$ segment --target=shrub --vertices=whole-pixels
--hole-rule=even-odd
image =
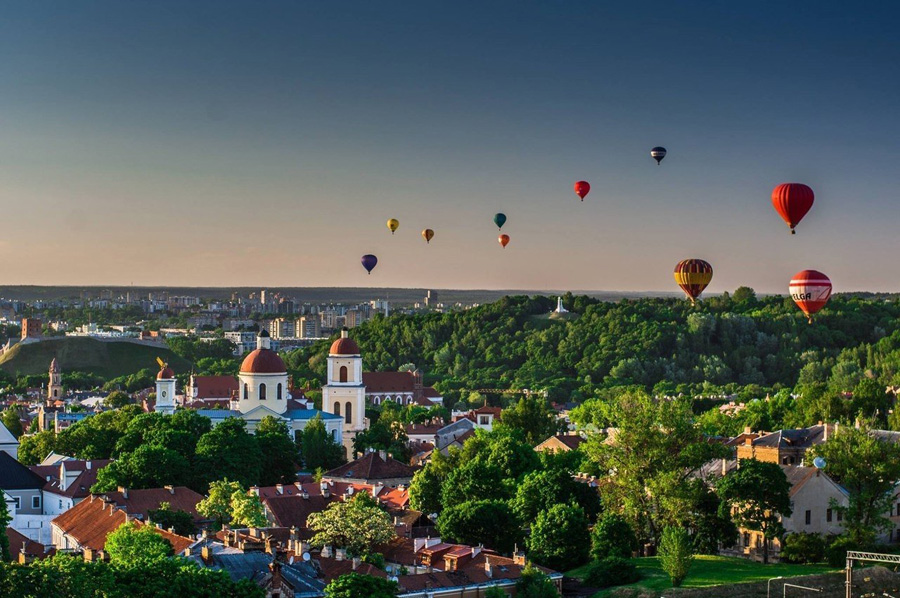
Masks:
[[[802,564],[820,563],[825,560],[826,545],[826,541],[820,534],[800,532],[789,534],[785,537],[782,549],[780,555],[782,560],[789,563]]]
[[[631,557],[632,553],[637,547],[637,539],[630,525],[619,515],[608,512],[594,527],[591,534],[591,557],[599,561],[609,557],[619,557],[625,559]]]
[[[836,568],[844,567],[846,563],[846,552],[852,550],[864,550],[866,547],[859,545],[850,538],[842,535],[834,538],[827,548],[825,553],[826,559],[829,565]]]
[[[689,571],[692,561],[692,543],[687,530],[680,527],[666,527],[663,531],[659,546],[659,557],[662,568],[670,577],[673,587],[679,587]]]
[[[633,583],[639,580],[640,576],[635,565],[623,558],[614,556],[593,562],[589,567],[583,582],[588,586],[598,588],[602,588]]]

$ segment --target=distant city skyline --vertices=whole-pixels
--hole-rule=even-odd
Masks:
[[[102,1],[81,5],[58,2],[7,6],[0,31],[0,212],[6,225],[0,240],[0,285],[283,287],[391,287],[481,289],[588,289],[628,292],[679,292],[671,273],[678,260],[695,257],[711,262],[715,273],[706,295],[748,285],[763,293],[786,293],[791,275],[808,267],[828,274],[836,291],[900,291],[900,263],[896,258],[900,79],[895,77],[900,7],[887,2],[856,9],[842,3],[702,4],[651,2],[613,7],[590,2],[400,3],[156,3],[140,6]],[[816,204],[792,237],[768,200],[773,187],[785,181],[805,182],[816,191]],[[501,250],[492,216],[504,211],[511,243]],[[588,179],[593,188],[582,204],[572,191],[572,183]],[[369,277],[358,261],[366,252],[378,255],[379,264]],[[669,151],[659,167],[648,152],[659,144]],[[392,237],[384,223],[399,218],[400,228]],[[436,231],[429,245],[419,235],[424,227]]]

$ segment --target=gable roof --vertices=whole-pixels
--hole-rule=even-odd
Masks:
[[[360,458],[325,473],[322,478],[376,480],[402,478],[410,478],[415,474],[415,469],[390,457],[385,460],[376,452],[370,452]]]
[[[9,548],[10,556],[15,560],[17,555],[22,551],[24,544],[24,550],[26,555],[41,558],[45,556],[49,556],[44,545],[34,541],[20,533],[12,527],[7,527],[5,532],[9,541]]]
[[[825,442],[827,434],[834,434],[834,425],[824,424],[804,428],[779,430],[752,440],[752,446],[783,449],[794,448],[806,449]]]
[[[196,509],[196,505],[203,499],[202,495],[184,486],[144,489],[127,489],[127,499],[124,493],[119,491],[103,493],[102,497],[112,501],[115,505],[126,509],[130,515],[138,516],[145,521],[149,518],[149,511],[158,509],[161,503],[166,502],[170,504],[170,509],[174,511],[181,510],[189,513],[197,520],[202,519]]]
[[[14,444],[18,445],[19,443],[17,439],[14,436],[2,422],[0,422],[0,444]]]
[[[386,393],[395,392],[410,393],[414,392],[415,386],[415,375],[411,372],[364,372],[362,375],[363,379],[363,383],[366,388],[366,393]]]
[[[234,392],[237,392],[239,388],[238,380],[233,376],[191,376],[194,393],[192,398],[200,400],[214,398],[230,398]]]
[[[42,489],[45,484],[45,480],[20,463],[7,453],[0,450],[0,489],[7,490],[25,490],[29,489],[38,490]]]

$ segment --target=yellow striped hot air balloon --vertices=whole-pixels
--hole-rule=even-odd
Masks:
[[[713,269],[709,263],[701,259],[687,259],[678,263],[674,270],[674,277],[676,282],[690,299],[694,303],[699,296],[711,281],[713,274]]]

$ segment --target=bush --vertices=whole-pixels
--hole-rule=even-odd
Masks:
[[[846,552],[852,550],[863,550],[867,547],[860,546],[850,538],[842,535],[834,538],[828,547],[825,552],[826,559],[829,565],[836,568],[841,568],[845,566],[846,562]]]
[[[659,557],[662,568],[670,577],[673,587],[679,587],[687,575],[692,563],[692,543],[688,531],[680,527],[666,527],[663,531],[659,546]]]
[[[632,552],[637,549],[637,539],[630,525],[618,514],[607,513],[594,527],[591,534],[591,557],[598,561],[602,560],[608,557],[618,557],[626,559],[632,556]]]
[[[819,563],[825,560],[826,542],[824,538],[819,534],[802,532],[789,534],[784,538],[783,547],[780,554],[782,560],[789,563],[800,564],[806,564]]]
[[[589,566],[584,581],[586,586],[598,588],[602,588],[633,583],[641,579],[636,566],[624,558],[612,556],[593,563]]]

